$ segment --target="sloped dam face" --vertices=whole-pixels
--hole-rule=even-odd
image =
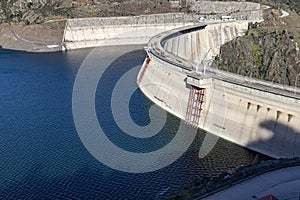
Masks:
[[[167,13],[163,14],[158,14],[134,16],[122,17],[94,18],[89,18],[69,19],[67,22],[64,33],[63,41],[65,49],[75,49],[100,46],[127,45],[138,44],[146,44],[151,37],[162,32],[172,29],[194,24],[198,21],[194,20],[192,15],[181,13]]]
[[[151,61],[146,60],[138,76],[139,87],[146,96],[161,107],[191,124],[233,142],[251,149],[276,158],[300,156],[300,92],[295,88],[252,79],[211,68],[208,63],[219,53],[220,46],[226,42],[236,37],[244,34],[248,27],[248,22],[231,22],[207,25],[167,32],[163,35],[152,38],[148,44],[148,54]],[[198,74],[194,72],[197,67]],[[206,70],[203,75],[204,66]]]

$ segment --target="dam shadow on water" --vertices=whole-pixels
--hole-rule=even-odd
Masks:
[[[166,196],[174,195],[185,188],[204,179],[214,177],[223,172],[239,165],[244,165],[268,158],[251,151],[227,141],[220,139],[210,154],[201,160],[198,156],[199,150],[206,133],[199,130],[193,143],[182,157],[170,165],[157,171],[141,174],[132,174],[111,169],[94,158],[85,148],[77,134],[72,115],[72,91],[76,75],[83,60],[91,50],[80,50],[67,52],[45,53],[30,53],[4,50],[0,50],[0,131],[1,135],[0,142],[0,171],[1,175],[0,184],[0,199],[45,199],[49,198],[94,199],[119,199],[123,198],[132,199],[161,199]],[[155,137],[145,140],[138,140],[127,135],[119,129],[113,120],[109,104],[109,100],[112,87],[105,88],[98,86],[96,94],[96,109],[99,122],[103,124],[109,138],[117,145],[131,151],[154,150],[166,145],[175,135],[180,119],[168,114],[166,123],[161,132]],[[146,55],[142,47],[137,48],[121,47],[104,47],[99,50],[99,63],[116,50],[123,48],[126,53],[115,60],[111,65],[111,71],[107,71],[107,78],[102,80],[108,85],[113,85],[120,76],[122,70],[141,65]],[[131,98],[129,108],[132,120],[141,126],[149,123],[149,109],[153,104],[137,89]]]

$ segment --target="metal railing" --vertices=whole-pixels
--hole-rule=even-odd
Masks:
[[[215,68],[210,67],[206,70],[213,74],[213,77],[221,80],[230,82],[242,85],[271,93],[275,94],[279,94],[283,96],[294,98],[300,100],[300,88],[295,88],[294,86],[290,86],[282,84],[272,82],[255,78],[246,76],[243,76],[235,73],[224,71],[219,70]]]

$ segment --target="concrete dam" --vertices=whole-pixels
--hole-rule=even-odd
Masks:
[[[139,44],[146,44],[149,40],[149,39],[155,35],[165,31],[181,27],[195,24],[196,20],[190,15],[183,13],[166,13],[164,14],[158,14],[134,16],[122,17],[93,18],[87,18],[71,19],[67,20],[63,38],[63,45],[65,49],[75,49],[102,46],[122,45]]]
[[[263,16],[263,11],[260,4],[248,2],[229,2],[201,1],[190,0],[186,1],[191,13],[173,13],[155,14],[135,16],[114,17],[98,18],[88,18],[68,19],[65,27],[62,42],[63,50],[103,46],[141,44],[146,44],[150,38],[160,33],[177,28],[198,24],[199,17],[204,15],[208,18],[218,19],[227,13],[231,13],[231,16],[237,19],[257,20],[261,20]]]
[[[151,38],[146,49],[148,55],[137,77],[137,83],[144,94],[155,103],[164,109],[182,119],[191,125],[205,130],[215,135],[248,148],[275,158],[300,156],[300,89],[246,77],[212,68],[210,64],[219,51],[222,44],[244,34],[247,30],[249,21],[234,21],[230,22],[203,24],[167,31]]]

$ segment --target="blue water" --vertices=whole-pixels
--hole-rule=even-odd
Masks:
[[[73,121],[72,110],[72,91],[77,72],[84,59],[92,49],[50,53],[30,53],[0,49],[0,171],[0,199],[154,199],[158,199],[175,194],[204,178],[214,177],[230,168],[255,162],[266,158],[237,145],[221,140],[217,144],[211,153],[203,159],[199,159],[198,152],[205,133],[199,131],[194,142],[186,153],[178,160],[169,166],[155,172],[140,174],[131,174],[111,169],[94,158],[85,148],[79,138]],[[152,138],[139,141],[123,135],[117,129],[110,114],[108,104],[112,87],[103,88],[100,84],[97,89],[96,98],[96,108],[99,121],[107,121],[105,128],[108,133],[112,133],[111,138],[114,143],[132,151],[142,151],[141,146],[154,150],[168,143],[173,137],[179,121],[176,117],[168,115],[167,123],[159,135]],[[105,84],[109,85],[117,81],[123,72],[142,63],[146,55],[141,47],[139,50],[129,52],[114,62],[110,68],[111,72],[107,72],[110,78],[106,80]],[[148,110],[152,104],[138,89],[130,100],[130,111],[132,118],[137,124],[144,125],[149,123]],[[104,47],[110,52],[119,47]],[[104,111],[109,114],[100,114]]]

